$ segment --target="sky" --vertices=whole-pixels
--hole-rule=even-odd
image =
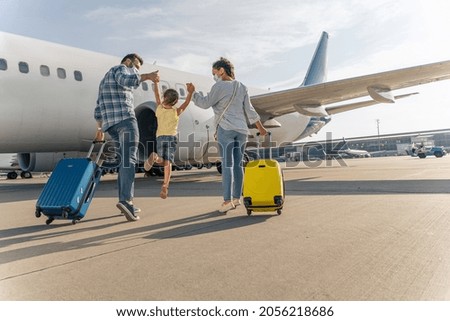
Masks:
[[[343,0],[191,0],[187,1],[165,0],[136,0],[132,1],[102,0],[0,0],[0,30],[80,48],[122,57],[129,52],[137,52],[148,62],[180,70],[211,76],[211,64],[221,56],[227,57],[235,66],[236,78],[248,86],[276,91],[299,86],[302,82],[322,31],[329,32],[328,57],[328,80],[330,81],[450,59],[450,43],[448,35],[450,28],[450,2],[446,0],[379,0],[365,1]],[[394,104],[383,104],[335,115],[331,122],[309,140],[323,140],[329,131],[333,138],[363,136],[404,132],[450,128],[450,80],[413,88],[421,94],[398,101]]]

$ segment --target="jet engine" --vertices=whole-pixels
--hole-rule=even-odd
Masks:
[[[87,154],[76,152],[63,152],[61,153],[18,153],[18,162],[20,167],[22,171],[27,172],[51,172],[56,165],[58,161],[64,158],[75,157],[83,157]]]

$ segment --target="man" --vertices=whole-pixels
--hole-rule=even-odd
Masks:
[[[159,79],[158,71],[153,72],[140,75],[139,70],[143,62],[142,58],[138,55],[134,53],[125,56],[122,60],[120,65],[112,67],[105,75],[99,86],[99,92],[96,106],[94,116],[97,123],[97,131],[94,139],[98,141],[104,140],[104,132],[110,135],[116,146],[115,152],[120,158],[120,163],[118,177],[118,191],[119,201],[116,205],[126,217],[128,221],[135,221],[139,219],[137,214],[140,210],[133,205],[135,172],[135,166],[137,162],[137,151],[139,139],[139,134],[136,116],[135,117],[133,98],[133,89],[137,89],[141,82],[148,80],[154,81]]]

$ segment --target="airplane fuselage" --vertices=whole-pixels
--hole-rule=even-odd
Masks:
[[[0,153],[49,153],[87,150],[95,132],[95,122],[93,115],[98,93],[98,86],[103,76],[111,67],[120,63],[121,58],[15,35],[0,32],[0,104],[2,115],[0,119]],[[181,162],[192,161],[202,163],[207,155],[213,158],[208,161],[214,161],[218,156],[212,142],[212,136],[214,121],[212,108],[202,109],[191,103],[180,118],[179,129],[180,146],[177,157]],[[134,91],[134,103],[141,136],[140,161],[144,159],[148,153],[149,144],[154,140],[155,101],[151,83],[147,82]],[[197,91],[208,92],[213,83],[212,76],[203,76],[145,63],[140,70],[143,73],[159,70],[162,89],[169,87],[178,90],[182,100],[186,92],[185,83],[190,82],[195,84]],[[275,117],[282,127],[271,129],[274,141],[278,143],[291,142],[299,137],[306,129],[311,118],[297,113]],[[250,95],[264,93],[264,90],[250,89]]]

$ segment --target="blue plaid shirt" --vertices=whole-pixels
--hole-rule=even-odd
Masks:
[[[126,119],[131,118],[135,118],[134,105],[134,101],[132,89],[136,89],[140,84],[140,77],[136,68],[129,68],[123,64],[111,68],[107,73],[106,73],[99,86],[99,92],[94,115],[96,121],[102,122],[102,130],[105,132],[112,126],[117,124]]]

